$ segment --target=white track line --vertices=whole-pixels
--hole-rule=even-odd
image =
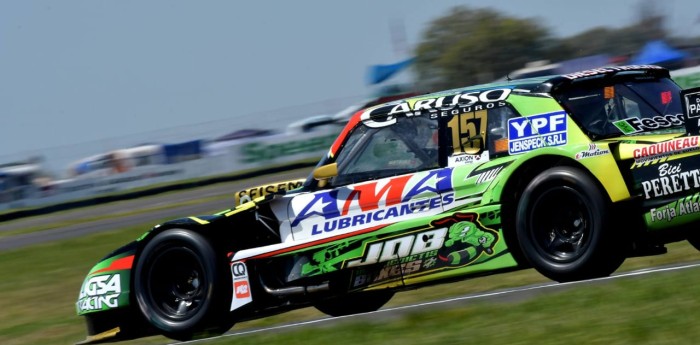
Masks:
[[[228,333],[215,337],[182,342],[171,343],[170,345],[178,345],[191,344],[214,340],[226,337],[247,335],[251,334],[274,331],[326,322],[340,320],[365,315],[369,315],[394,311],[410,309],[442,304],[459,301],[478,299],[510,294],[550,288],[556,288],[611,280],[628,277],[680,270],[692,268],[700,267],[700,263],[694,263],[682,265],[642,269],[613,275],[612,276],[587,280],[563,283],[548,283],[515,288],[491,292],[481,293],[434,301],[383,309],[372,312],[336,317],[330,317],[308,321],[237,332],[233,333]]]

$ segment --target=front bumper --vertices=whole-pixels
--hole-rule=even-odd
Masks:
[[[93,344],[120,341],[138,338],[158,334],[141,315],[138,311],[135,311],[130,308],[121,308],[105,312],[91,313],[84,316],[86,321],[87,331],[87,335],[86,339],[76,344]]]

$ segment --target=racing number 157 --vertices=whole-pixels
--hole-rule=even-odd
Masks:
[[[481,110],[475,112],[463,113],[453,117],[447,124],[451,131],[453,154],[463,153],[474,154],[481,152],[484,147],[484,138],[486,126],[486,120],[487,110]],[[478,132],[480,128],[481,133]]]

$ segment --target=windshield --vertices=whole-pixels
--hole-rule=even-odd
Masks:
[[[638,77],[633,77],[606,79],[576,84],[560,94],[556,98],[572,116],[575,121],[594,139],[605,138],[657,130],[675,130],[684,124],[681,105],[680,88],[668,78],[659,79]]]
[[[424,117],[400,118],[396,124],[379,128],[372,128],[359,124],[350,135],[339,153],[336,161],[338,165],[338,176],[331,180],[331,186],[336,186],[399,175],[438,167],[438,157],[437,122]]]

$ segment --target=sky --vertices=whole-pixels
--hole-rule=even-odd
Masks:
[[[195,123],[228,124],[221,131],[230,133],[237,122],[246,127],[270,128],[276,121],[266,115],[272,110],[283,113],[313,105],[325,110],[342,109],[350,102],[370,95],[375,90],[365,84],[365,72],[369,65],[393,63],[408,57],[431,21],[446,14],[455,6],[489,7],[509,15],[524,18],[536,18],[556,36],[565,37],[599,26],[617,28],[634,23],[639,0],[529,1],[378,0],[334,1],[181,1],[177,0],[63,1],[6,0],[0,3],[0,163],[38,153],[50,159],[52,152],[82,151],[79,154],[106,149],[119,138],[166,130],[177,132],[199,129],[204,131],[195,135],[222,135]],[[656,4],[669,20],[669,28],[674,35],[700,36],[700,11],[696,0],[659,0]]]

